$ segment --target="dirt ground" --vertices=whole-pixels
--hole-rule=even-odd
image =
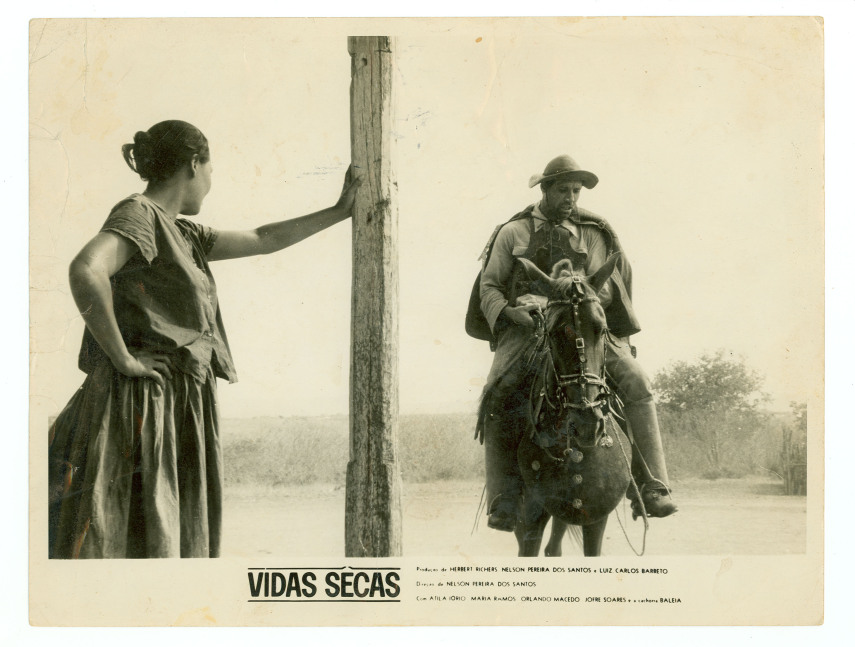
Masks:
[[[646,555],[777,555],[805,553],[806,536],[806,497],[784,496],[779,482],[761,478],[686,481],[673,483],[680,511],[668,519],[651,520],[646,539]],[[225,494],[223,555],[253,558],[269,556],[310,557],[344,557],[344,513],[345,491],[342,485],[316,485],[270,489],[227,488]],[[515,556],[517,544],[512,534],[487,529],[485,516],[477,515],[483,484],[476,482],[445,481],[403,485],[403,544],[405,556]],[[642,520],[632,521],[628,503],[609,519],[603,549],[603,555],[633,555],[633,548],[640,550],[645,539]],[[564,544],[564,555],[582,552],[567,537]]]

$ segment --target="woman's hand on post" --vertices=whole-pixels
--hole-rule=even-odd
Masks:
[[[353,174],[353,168],[351,165],[346,172],[342,191],[340,197],[335,206],[336,209],[350,215],[355,199],[357,192],[363,181],[363,176]]]
[[[352,216],[352,211],[357,192],[363,182],[362,176],[356,176],[352,168],[348,168],[340,197],[334,206],[301,217],[270,223],[248,231],[220,231],[216,241],[207,256],[209,261],[236,258],[276,252],[299,242],[315,234]]]
[[[118,362],[113,362],[116,369],[125,376],[150,378],[162,388],[166,385],[164,378],[172,379],[172,361],[168,356],[143,350],[134,350],[124,359]]]

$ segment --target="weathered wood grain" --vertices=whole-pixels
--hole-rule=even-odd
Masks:
[[[351,56],[351,125],[352,167],[365,178],[353,211],[353,263],[350,392],[350,452],[346,483],[345,550],[348,557],[377,557],[401,555],[401,483],[397,455],[398,419],[398,272],[396,187],[393,161],[393,95],[394,41],[388,37],[348,37],[348,49]]]

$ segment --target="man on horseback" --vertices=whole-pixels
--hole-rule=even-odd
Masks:
[[[515,451],[529,424],[528,395],[518,387],[524,378],[526,358],[534,340],[535,318],[546,306],[546,298],[530,280],[516,258],[527,258],[548,275],[557,261],[570,258],[574,266],[589,275],[601,267],[612,253],[622,251],[616,234],[604,219],[576,206],[582,187],[592,189],[599,181],[595,174],[581,169],[571,157],[564,155],[551,160],[543,172],[530,178],[530,189],[539,184],[543,195],[539,203],[531,205],[496,230],[485,250],[485,261],[480,280],[480,312],[467,314],[467,330],[473,317],[485,319],[495,356],[486,384],[478,426],[485,446],[489,527],[513,532],[517,519],[522,483]],[[631,303],[631,268],[623,253],[613,274],[598,294],[607,319],[606,372],[623,403],[625,415],[634,438],[633,473],[639,484],[643,508],[630,490],[634,517],[644,510],[649,517],[665,517],[678,510],[671,498],[655,405],[648,377],[638,363],[628,337],[641,331]]]

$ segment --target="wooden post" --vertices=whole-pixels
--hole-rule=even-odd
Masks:
[[[380,557],[401,555],[401,483],[397,457],[398,415],[398,359],[397,209],[392,155],[394,40],[382,37],[348,37],[348,49],[351,56],[351,161],[354,172],[365,177],[353,210],[353,262],[350,389],[350,452],[346,483],[345,550],[347,557]]]

